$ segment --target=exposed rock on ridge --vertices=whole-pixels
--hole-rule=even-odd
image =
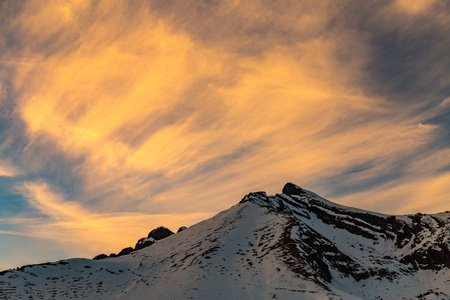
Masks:
[[[295,195],[299,196],[305,193],[300,187],[290,182],[286,183],[282,190],[282,193],[290,196]]]
[[[157,228],[152,230],[148,235],[148,238],[152,238],[155,240],[160,240],[165,238],[175,233],[163,226],[161,226]]]
[[[283,189],[283,194],[268,196],[263,192],[251,193],[245,196],[241,203],[249,201],[268,208],[273,211],[285,213],[292,217],[293,226],[298,232],[291,232],[293,242],[299,243],[305,252],[304,257],[310,266],[318,268],[320,275],[327,281],[331,280],[330,266],[352,277],[357,281],[373,276],[393,278],[398,275],[398,270],[412,270],[425,269],[440,270],[444,268],[450,268],[450,222],[448,213],[432,215],[421,214],[401,216],[392,216],[375,213],[338,205],[328,201],[291,183],[287,183]],[[312,215],[324,223],[370,240],[373,245],[373,249],[368,249],[365,258],[374,263],[368,268],[362,267],[360,262],[349,257],[335,246],[334,242],[326,238],[320,233],[310,227],[307,221],[312,219]],[[394,248],[389,250],[393,255],[382,255],[376,251],[376,245],[381,243],[393,244]],[[382,266],[388,264],[398,265],[398,269],[392,271]]]
[[[161,226],[152,230],[148,235],[148,237],[144,237],[138,240],[134,248],[132,247],[127,247],[121,250],[118,254],[112,253],[109,256],[105,254],[99,254],[92,259],[99,260],[104,259],[108,257],[117,257],[130,254],[131,252],[139,250],[147,247],[153,245],[156,241],[161,240],[174,234],[176,234],[164,226]],[[179,232],[188,228],[184,226],[177,231]]]

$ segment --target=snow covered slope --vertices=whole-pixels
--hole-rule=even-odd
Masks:
[[[130,254],[101,260],[75,259],[24,267],[19,270],[0,272],[0,299],[68,299],[72,298],[95,299],[450,299],[450,212],[432,215],[389,216],[337,205],[292,184],[287,184],[280,195],[268,196],[263,192],[250,193],[237,205],[189,228]]]

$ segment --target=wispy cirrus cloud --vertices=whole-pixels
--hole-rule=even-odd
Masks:
[[[426,12],[426,10],[430,8],[437,1],[433,0],[421,0],[417,1],[409,0],[398,0],[393,3],[395,7],[404,12],[406,12],[412,14],[416,14]]]
[[[0,160],[0,177],[15,177],[21,174],[21,173],[18,168],[14,166],[10,163],[3,161]]]
[[[351,194],[337,199],[341,203],[345,205],[353,205],[354,202],[360,204],[359,206],[364,207],[368,210],[376,210],[382,212],[388,212],[392,214],[404,214],[404,211],[417,212],[428,210],[435,212],[449,211],[448,202],[448,194],[450,191],[449,185],[450,181],[450,174],[446,172],[440,174],[428,176],[416,179],[415,181],[411,179],[407,180],[400,178],[385,183],[369,190]],[[371,200],[376,197],[378,202]]]
[[[147,234],[153,224],[162,224],[174,230],[181,224],[190,225],[199,219],[203,219],[212,216],[214,212],[204,213],[176,214],[119,213],[101,214],[91,212],[80,204],[69,200],[65,195],[57,191],[45,182],[27,182],[17,188],[32,207],[37,210],[40,214],[33,218],[24,216],[0,219],[0,224],[8,224],[17,226],[23,229],[23,232],[1,230],[0,234],[16,235],[53,240],[63,244],[63,249],[77,249],[91,256],[101,252],[114,251],[119,251],[124,247],[133,246],[137,239]]]
[[[13,231],[8,231],[0,230],[0,234],[9,235],[24,236],[30,236],[29,234],[21,232]]]

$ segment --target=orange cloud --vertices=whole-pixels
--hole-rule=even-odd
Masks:
[[[345,205],[362,207],[367,210],[371,210],[393,214],[414,214],[419,212],[436,213],[448,211],[448,196],[450,192],[450,173],[447,172],[439,175],[435,175],[420,179],[407,181],[401,180],[382,185],[369,191],[362,192],[343,197],[336,200]],[[372,200],[376,197],[376,201]]]
[[[352,30],[326,30],[332,18],[327,3],[314,1],[282,6],[280,15],[264,8],[264,3],[223,2],[212,12],[226,23],[216,31],[207,31],[210,21],[200,18],[189,28],[170,14],[157,13],[143,2],[114,4],[107,1],[59,1],[51,2],[29,1],[13,24],[23,40],[29,41],[22,54],[30,63],[16,66],[14,84],[19,93],[18,113],[26,126],[31,143],[42,143],[42,136],[67,157],[80,160],[70,172],[83,183],[73,202],[79,202],[73,210],[64,206],[71,205],[45,194],[38,207],[60,213],[55,208],[76,211],[72,219],[87,213],[75,210],[85,207],[104,213],[121,211],[130,207],[147,212],[207,212],[226,208],[252,189],[265,189],[276,193],[287,179],[311,184],[368,161],[379,162],[369,171],[352,175],[351,179],[357,184],[393,170],[392,162],[416,152],[436,137],[438,127],[422,124],[428,112],[410,117],[417,106],[396,106],[381,98],[366,93],[359,81],[367,75],[364,68],[372,53],[365,37]],[[33,186],[32,200],[44,192]],[[276,30],[264,23],[268,20],[277,24]],[[237,27],[230,20],[230,16],[236,16]],[[282,34],[293,29],[294,35]]]
[[[45,182],[28,182],[18,189],[25,197],[30,205],[47,217],[38,219],[18,218],[3,219],[2,222],[19,225],[27,234],[0,230],[0,234],[17,234],[40,238],[49,239],[65,244],[67,248],[77,249],[82,255],[92,256],[100,252],[117,251],[126,246],[133,246],[137,239],[148,234],[151,229],[161,225],[176,231],[178,227],[185,225],[190,226],[198,221],[211,216],[215,213],[161,214],[127,213],[101,214],[93,213],[77,203],[66,199],[62,194],[55,191]]]
[[[21,172],[14,166],[9,163],[5,162],[0,160],[0,177],[14,177],[18,176]]]
[[[445,98],[441,103],[441,106],[444,106],[445,107],[450,105],[450,97]]]
[[[396,6],[403,11],[404,11],[411,14],[416,14],[424,11],[434,4],[437,1],[433,0],[398,0],[396,1],[395,2]]]

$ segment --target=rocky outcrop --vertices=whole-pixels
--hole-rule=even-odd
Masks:
[[[99,260],[104,259],[108,257],[108,255],[104,254],[100,254],[96,256],[92,259],[97,260]]]
[[[163,226],[161,226],[157,228],[152,230],[148,235],[148,238],[152,238],[155,240],[160,240],[165,238],[175,233]]]
[[[140,239],[139,239],[135,246],[134,250],[139,250],[147,247],[153,245],[156,241],[155,239],[151,238],[144,237]]]
[[[187,227],[185,226],[183,226],[179,228],[177,232],[178,233],[187,229]]]
[[[304,191],[298,186],[290,182],[289,182],[287,183],[286,183],[282,190],[282,193],[290,196],[295,195],[300,195],[304,194]]]
[[[134,251],[135,250],[131,247],[128,247],[123,249],[116,255],[119,256],[127,255]]]
[[[104,259],[108,257],[112,258],[113,257],[117,257],[127,255],[132,252],[148,247],[152,245],[157,241],[165,238],[174,234],[174,232],[163,226],[161,226],[152,230],[148,235],[148,237],[144,237],[138,240],[134,248],[132,247],[128,247],[121,250],[118,254],[112,253],[110,255],[102,254],[98,255],[93,258],[95,260],[99,260]],[[177,231],[179,232],[188,228],[183,226]]]
[[[448,237],[450,230],[449,217],[444,214],[431,215],[421,214],[402,216],[393,216],[370,212],[339,205],[326,200],[291,183],[287,183],[283,189],[283,193],[272,196],[268,196],[263,192],[250,193],[243,198],[241,203],[250,202],[267,207],[271,210],[285,214],[292,217],[291,229],[286,234],[289,238],[287,243],[298,244],[304,252],[299,259],[306,261],[308,265],[317,270],[323,280],[330,281],[331,275],[330,266],[341,273],[351,277],[358,281],[371,277],[392,279],[398,276],[398,271],[392,271],[384,265],[396,265],[398,270],[408,270],[429,269],[438,271],[444,268],[450,268],[450,244]],[[366,269],[360,265],[360,261],[356,261],[350,258],[321,233],[316,231],[313,226],[315,224],[313,220],[317,220],[336,229],[344,230],[357,237],[366,244],[373,245],[369,248],[355,244],[355,248],[364,249],[366,259],[373,262],[372,267]],[[391,244],[395,247],[392,252],[401,254],[393,256],[377,254],[374,246],[382,243]]]

